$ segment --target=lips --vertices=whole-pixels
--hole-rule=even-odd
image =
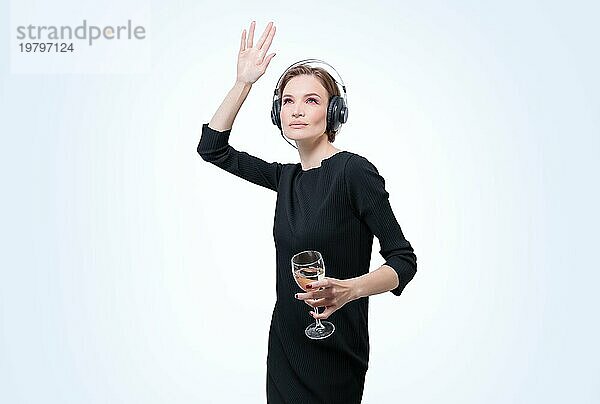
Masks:
[[[302,122],[291,122],[289,126],[293,128],[299,129],[303,128],[308,125],[307,124]]]

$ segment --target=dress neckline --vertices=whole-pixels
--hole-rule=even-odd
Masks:
[[[304,170],[302,167],[301,163],[297,163],[300,167],[300,171],[304,173],[311,171],[316,170],[323,167],[323,164],[335,156],[344,152],[345,152],[345,150],[341,150],[328,157],[323,159],[320,166],[314,167]]]

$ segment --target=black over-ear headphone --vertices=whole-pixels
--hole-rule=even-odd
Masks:
[[[340,79],[341,83],[334,79],[339,88],[343,89],[343,97],[335,95],[330,98],[328,103],[326,123],[327,121],[326,131],[335,131],[339,129],[342,123],[346,123],[348,118],[347,95],[345,86],[343,80],[337,71],[330,64],[318,59],[305,59],[295,63],[288,67],[280,77],[275,88],[271,113],[271,122],[279,128],[284,139],[294,147],[297,148],[287,140],[283,134],[280,117],[281,109],[281,100],[278,95],[282,78],[288,70],[295,66],[300,64],[317,63],[322,63],[332,68]]]

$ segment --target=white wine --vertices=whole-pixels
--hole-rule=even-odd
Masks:
[[[323,279],[325,272],[324,268],[319,268],[311,267],[309,268],[301,268],[294,271],[294,277],[298,285],[305,291],[307,291],[306,285],[312,282]]]
[[[306,286],[311,283],[321,280],[325,278],[325,265],[322,255],[319,251],[307,250],[295,254],[291,259],[292,274],[299,287],[306,292],[323,290],[323,287],[307,289]],[[305,328],[305,335],[309,338],[314,340],[326,338],[333,334],[335,330],[335,326],[331,322],[315,318],[315,322]],[[318,307],[314,307],[314,313],[319,314]]]

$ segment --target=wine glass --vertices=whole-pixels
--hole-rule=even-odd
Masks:
[[[294,255],[291,260],[292,266],[292,273],[296,282],[303,291],[308,291],[306,285],[314,281],[320,280],[325,277],[325,267],[323,258],[320,252],[309,250],[303,251]],[[308,326],[305,330],[306,336],[311,339],[323,339],[333,334],[335,327],[330,321],[322,321],[319,319],[315,319],[315,323]],[[314,311],[318,314],[318,309],[316,306]],[[318,289],[322,290],[323,288]]]

